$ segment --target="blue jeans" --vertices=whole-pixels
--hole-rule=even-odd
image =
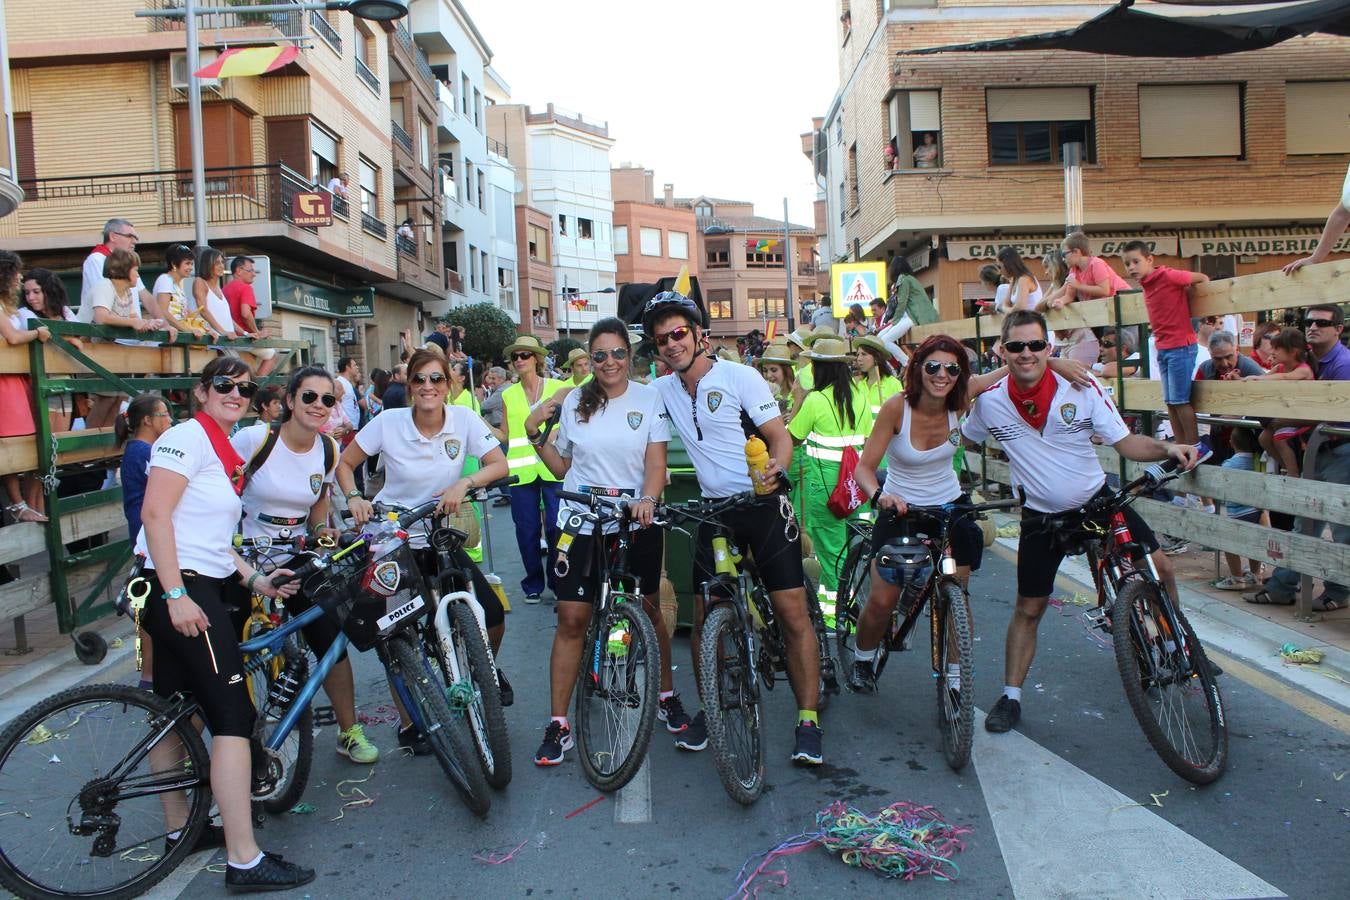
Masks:
[[[509,488],[512,518],[515,526],[517,543],[525,573],[521,583],[522,590],[526,595],[542,593],[546,586],[553,590],[555,584],[554,565],[559,531],[557,527],[560,483],[537,478],[526,485],[514,485]],[[540,552],[539,542],[542,534],[547,534],[548,550],[546,555]]]
[[[1198,344],[1190,344],[1186,346],[1159,350],[1157,356],[1159,375],[1161,380],[1164,403],[1169,406],[1185,405],[1190,403],[1195,370],[1195,362],[1198,356]]]
[[[1316,463],[1316,480],[1345,485],[1350,483],[1350,441],[1342,441],[1338,445],[1319,451]],[[1292,601],[1300,586],[1301,574],[1282,567],[1276,569],[1266,581],[1264,587],[1274,601],[1285,602]],[[1325,593],[1330,598],[1342,601],[1350,599],[1350,586],[1327,581],[1325,585]],[[1342,544],[1350,544],[1350,525],[1331,524],[1332,541]],[[1302,533],[1302,518],[1295,519],[1294,533]],[[1315,534],[1320,536],[1323,524],[1318,522]]]

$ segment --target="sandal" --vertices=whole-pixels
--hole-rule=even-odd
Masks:
[[[1266,589],[1262,589],[1254,593],[1242,595],[1245,602],[1256,605],[1269,605],[1286,606],[1293,605],[1296,601],[1292,597],[1286,600],[1278,599],[1274,598]]]
[[[1313,600],[1312,610],[1320,612],[1328,612],[1347,608],[1348,603],[1346,599],[1334,598],[1325,592]]]
[[[10,515],[15,523],[45,523],[49,521],[48,517],[28,506],[25,501],[20,502],[7,506],[6,510]]]

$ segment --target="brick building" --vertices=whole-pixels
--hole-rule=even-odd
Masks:
[[[1269,270],[1311,250],[1339,190],[1350,154],[1350,40],[1323,35],[1295,39],[1264,50],[1196,59],[1125,58],[1057,52],[956,53],[899,56],[899,51],[1063,29],[1100,12],[1099,2],[1018,3],[994,0],[843,1],[836,40],[841,86],[824,120],[811,137],[818,180],[827,190],[830,261],[908,256],[920,279],[934,291],[944,317],[959,317],[979,291],[977,271],[1006,243],[1037,256],[1064,234],[1065,219],[1061,144],[1078,141],[1084,146],[1083,205],[1085,228],[1119,270],[1119,246],[1133,237],[1152,241],[1162,263],[1219,277]],[[914,155],[929,134],[938,151],[930,166],[920,167]],[[1136,8],[1170,9],[1142,1]]]
[[[0,34],[0,118],[3,122],[3,127],[0,131],[0,217],[7,215],[18,207],[23,198],[23,193],[19,186],[16,168],[16,152],[12,122],[7,43],[5,35]],[[4,21],[4,0],[0,0],[0,21]]]
[[[663,199],[658,204],[654,194],[653,171],[625,164],[610,171],[614,208],[614,246],[617,288],[632,283],[653,283],[664,277],[674,276],[686,265],[690,275],[699,276],[699,259],[691,252],[696,246],[696,221],[692,209],[674,206],[673,185],[665,184]]]

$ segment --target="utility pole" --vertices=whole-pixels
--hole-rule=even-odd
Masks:
[[[784,215],[784,258],[786,274],[786,280],[787,300],[785,306],[787,317],[787,332],[791,332],[795,329],[794,322],[795,300],[793,294],[792,249],[788,211],[788,200],[785,196],[783,203]]]

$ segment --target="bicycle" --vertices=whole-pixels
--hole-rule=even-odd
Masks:
[[[191,852],[209,817],[211,801],[208,753],[194,720],[202,716],[197,702],[183,693],[167,699],[129,685],[99,684],[69,689],[46,699],[19,715],[0,735],[0,885],[21,896],[47,898],[81,896],[124,898],[142,894],[176,868]],[[415,634],[428,612],[426,589],[399,529],[435,510],[435,500],[372,534],[342,536],[337,549],[305,561],[292,577],[309,577],[306,588],[316,605],[241,646],[248,674],[262,672],[301,628],[324,615],[335,616],[343,630],[308,679],[281,706],[282,716],[263,741],[253,740],[253,792],[256,799],[273,796],[286,775],[279,752],[348,643],[359,650],[376,649],[416,725],[422,729],[467,805],[480,816],[488,810],[487,786],[479,766],[458,762],[473,759],[473,743],[461,716],[452,715],[443,692],[433,687],[431,667]],[[179,830],[179,839],[160,853],[155,843]]]
[[[874,556],[878,566],[903,570],[902,590],[872,667],[878,680],[891,652],[908,649],[910,636],[926,608],[930,626],[930,652],[944,756],[952,770],[961,771],[970,759],[974,730],[973,631],[969,616],[967,593],[957,578],[951,543],[953,526],[965,518],[1019,505],[1019,499],[978,504],[910,505],[904,518],[909,530],[873,554],[869,545],[856,559],[858,589],[841,598],[835,619],[840,664],[846,672],[852,670],[856,625],[870,595],[870,564]],[[948,674],[953,664],[959,673],[959,686],[954,687]],[[935,524],[930,534],[918,529]]]
[[[594,540],[592,564],[600,574],[599,591],[582,646],[582,664],[578,673],[575,694],[578,755],[584,775],[597,789],[612,793],[630,782],[645,759],[657,714],[661,669],[660,651],[655,628],[646,612],[636,577],[628,569],[628,555],[633,522],[629,500],[561,490],[559,497],[582,505],[589,511],[572,514],[563,531],[574,537],[584,520],[591,523],[596,534],[603,534],[606,525],[617,524],[612,548],[603,540]]]
[[[1150,745],[1172,771],[1195,784],[1212,784],[1225,771],[1228,752],[1228,734],[1223,703],[1212,665],[1179,604],[1166,592],[1151,559],[1131,533],[1123,512],[1141,490],[1150,492],[1179,477],[1178,464],[1171,460],[1146,467],[1142,475],[1117,491],[1104,493],[1077,509],[1027,519],[1051,530],[1066,555],[1086,554],[1097,595],[1097,606],[1083,613],[1090,626],[1110,633],[1127,701]]]
[[[657,517],[668,522],[688,521],[711,526],[714,575],[701,589],[705,612],[699,655],[699,684],[715,766],[729,796],[745,806],[754,803],[764,789],[764,746],[761,738],[762,698],[755,675],[769,691],[780,677],[786,677],[786,641],[753,561],[742,557],[718,516],[735,508],[751,505],[761,499],[751,491],[729,497],[658,506]],[[822,655],[830,653],[814,585],[805,584],[808,610]],[[823,660],[819,708],[823,709],[827,698]],[[796,518],[784,516],[785,528],[796,532]],[[780,495],[780,503],[790,503],[785,495]],[[797,540],[793,532],[788,542]]]
[[[836,620],[833,624],[836,641],[840,640],[837,625],[841,610],[847,606],[850,598],[858,596],[859,592],[867,585],[872,557],[871,543],[874,521],[859,518],[847,520],[848,535],[843,563],[840,568],[839,586],[836,602]],[[847,668],[844,673],[845,678],[848,673]]]

